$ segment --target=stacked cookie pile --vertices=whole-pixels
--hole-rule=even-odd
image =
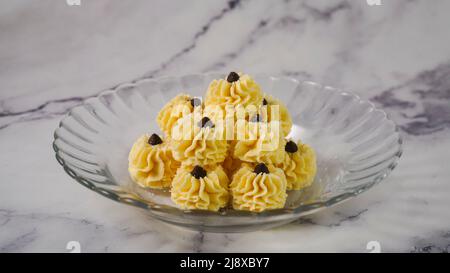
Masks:
[[[287,138],[292,126],[291,118],[285,105],[274,97],[263,93],[260,87],[249,75],[232,72],[224,79],[213,80],[209,85],[204,100],[184,94],[180,94],[167,103],[158,114],[157,122],[165,136],[155,134],[142,136],[134,144],[129,155],[129,172],[133,180],[142,187],[159,188],[170,188],[171,198],[181,209],[195,209],[217,211],[231,204],[234,209],[259,212],[271,209],[284,208],[288,190],[300,190],[310,185],[316,173],[316,165],[315,154],[311,147],[300,142],[295,142]]]

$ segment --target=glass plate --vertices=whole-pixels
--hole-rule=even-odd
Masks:
[[[121,85],[113,90],[105,91],[95,98],[88,99],[81,105],[74,108],[63,118],[55,132],[53,145],[57,159],[69,176],[88,188],[110,199],[144,209],[148,215],[169,223],[197,230],[215,232],[242,232],[263,229],[284,224],[349,199],[367,190],[384,179],[395,167],[402,152],[402,141],[395,124],[387,118],[385,112],[375,108],[373,104],[362,100],[356,95],[312,82],[303,82],[295,79],[259,75],[254,78],[266,93],[276,96],[286,104],[290,112],[294,124],[290,137],[301,140],[314,148],[317,155],[318,172],[312,186],[304,190],[289,192],[285,208],[259,213],[244,212],[227,209],[217,213],[204,211],[186,211],[178,209],[172,202],[168,191],[146,189],[138,187],[131,181],[128,172],[128,153],[134,141],[144,133],[161,133],[155,121],[158,112],[166,102],[181,92],[186,92],[193,96],[203,96],[210,80],[226,76],[212,73],[153,79],[146,79],[133,83]]]

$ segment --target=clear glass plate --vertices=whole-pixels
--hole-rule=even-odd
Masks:
[[[376,109],[372,103],[361,100],[358,96],[311,82],[301,82],[291,78],[283,78],[261,75],[254,77],[265,92],[273,95],[285,102],[291,114],[294,125],[290,136],[295,139],[299,138],[314,148],[317,154],[318,172],[312,186],[302,191],[293,191],[289,192],[285,208],[261,213],[244,212],[227,209],[217,213],[202,211],[186,211],[178,209],[172,202],[168,191],[144,189],[136,186],[131,180],[128,173],[128,153],[134,141],[144,133],[160,132],[155,120],[158,112],[166,102],[182,91],[195,96],[203,96],[210,80],[226,76],[221,74],[196,74],[179,77],[169,77],[157,79],[146,79],[133,83],[121,85],[113,90],[105,91],[97,97],[88,99],[81,105],[72,109],[62,120],[55,132],[53,145],[57,159],[69,176],[88,188],[113,200],[144,209],[148,215],[169,223],[197,230],[215,232],[241,232],[257,230],[281,225],[349,199],[367,190],[384,179],[395,167],[402,152],[402,142],[396,126],[383,111]]]

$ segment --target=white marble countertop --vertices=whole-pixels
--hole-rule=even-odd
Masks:
[[[79,241],[83,252],[117,252],[240,251],[296,252],[323,251],[366,252],[367,241],[379,241],[382,251],[450,251],[450,33],[450,0],[382,0],[382,6],[368,6],[365,0],[245,1],[81,1],[81,6],[68,6],[65,0],[26,1],[11,0],[0,3],[0,252],[66,252],[67,241]],[[53,132],[64,113],[83,99],[115,85],[142,77],[185,74],[212,70],[219,71],[241,70],[251,73],[260,72],[293,76],[344,88],[374,102],[389,113],[401,128],[404,139],[404,154],[397,168],[388,179],[373,189],[345,203],[279,228],[246,234],[212,234],[187,231],[144,218],[138,209],[113,202],[79,185],[66,174],[56,161],[51,145]]]

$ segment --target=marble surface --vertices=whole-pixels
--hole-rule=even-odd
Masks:
[[[64,0],[47,0],[39,1],[9,0],[0,3],[0,252],[68,252],[65,245],[70,241],[79,241],[82,252],[204,252],[245,251],[290,252],[330,251],[335,252],[367,252],[368,241],[378,241],[383,252],[441,252],[450,250],[450,49],[449,18],[450,0],[382,0],[381,6],[368,6],[365,0],[245,1],[81,1],[81,6],[68,6]],[[388,179],[373,189],[345,203],[276,229],[244,234],[212,234],[187,231],[144,218],[139,209],[113,202],[81,186],[68,177],[56,161],[51,146],[53,131],[64,114],[73,106],[105,89],[140,78],[196,72],[242,70],[250,73],[261,72],[307,79],[347,89],[375,103],[388,112],[401,128],[404,139],[404,153],[397,168]]]

